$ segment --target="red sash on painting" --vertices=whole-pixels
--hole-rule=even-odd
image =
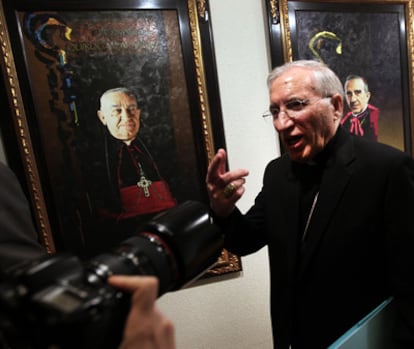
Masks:
[[[119,151],[119,158],[117,172],[119,191],[122,208],[119,212],[112,212],[105,209],[98,210],[101,216],[117,220],[127,219],[143,215],[160,212],[167,209],[174,207],[177,203],[172,194],[166,181],[161,178],[155,163],[147,152],[147,156],[137,145],[133,144],[130,146],[122,146]],[[124,187],[121,173],[121,164],[124,159],[132,161],[132,171],[136,171],[135,176],[139,181],[131,185],[131,180]],[[138,159],[140,157],[148,162],[155,172],[154,180],[148,178],[145,173],[141,164]]]
[[[167,184],[165,181],[153,181],[150,186],[146,189],[149,193],[145,193],[145,190],[137,185],[126,187],[120,189],[121,199],[124,212],[120,214],[120,218],[128,218],[140,215],[158,212],[173,207],[178,203],[176,201],[172,196]]]

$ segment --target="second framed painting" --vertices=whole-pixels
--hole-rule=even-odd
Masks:
[[[413,4],[408,0],[397,1],[393,0],[378,1],[372,0],[355,1],[351,0],[335,1],[324,0],[310,1],[266,0],[267,6],[272,66],[280,65],[284,62],[301,59],[310,59],[322,61],[335,71],[343,83],[350,79],[360,79],[362,86],[368,90],[367,103],[376,110],[377,140],[395,147],[410,154],[414,154],[413,143],[414,133],[412,127],[414,121],[413,86]],[[345,95],[346,105],[345,115],[355,112],[351,104],[351,97]]]
[[[49,252],[68,250],[86,257],[107,251],[135,233],[140,226],[157,213],[188,200],[208,202],[204,179],[208,163],[216,148],[225,146],[211,32],[208,14],[208,4],[205,0],[53,1],[2,0],[1,14],[3,89],[8,94],[10,117],[2,124],[13,123],[26,181],[42,240]],[[241,270],[239,258],[224,251],[211,275]],[[15,151],[14,147],[6,145],[6,153]]]

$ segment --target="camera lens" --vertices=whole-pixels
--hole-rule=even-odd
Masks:
[[[175,258],[163,240],[158,235],[147,233],[142,233],[125,241],[111,252],[102,254],[91,260],[86,267],[89,272],[97,275],[100,279],[105,280],[109,276],[114,274],[129,275],[143,275],[158,276],[160,283],[159,289],[161,294],[167,292],[173,288],[176,283],[178,277],[178,273]]]

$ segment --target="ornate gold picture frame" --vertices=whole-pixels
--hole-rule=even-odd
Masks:
[[[141,123],[139,136],[157,166],[156,171],[162,175],[178,203],[188,200],[208,202],[204,179],[208,164],[216,149],[225,146],[220,103],[207,0],[123,1],[91,1],[85,2],[6,0],[1,2],[0,15],[1,65],[3,76],[1,83],[2,107],[7,112],[1,122],[6,154],[9,164],[24,184],[31,202],[41,241],[49,252],[68,251],[84,256],[103,251],[126,235],[133,233],[120,224],[115,239],[105,240],[106,224],[96,224],[97,201],[92,186],[98,187],[98,192],[107,190],[110,185],[100,185],[99,178],[109,167],[110,152],[105,153],[105,158],[94,158],[100,151],[99,145],[103,130],[97,114],[100,107],[100,98],[106,90],[121,86],[132,90],[137,97]],[[208,274],[213,275],[242,270],[239,257],[223,251],[222,257]]]
[[[412,125],[414,121],[413,86],[413,44],[414,40],[413,27],[413,2],[408,0],[387,0],[383,1],[371,0],[356,1],[352,0],[336,1],[325,0],[312,1],[266,0],[272,65],[276,66],[284,62],[299,59],[310,59],[321,60],[330,66],[344,82],[348,75],[356,75],[364,77],[368,83],[371,94],[370,103],[378,107],[380,111],[378,126],[378,141],[389,144],[413,155],[414,150],[413,139],[414,135]]]

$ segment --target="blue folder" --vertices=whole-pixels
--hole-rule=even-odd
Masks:
[[[392,349],[391,338],[391,332],[393,320],[393,308],[392,297],[383,302],[369,314],[351,328],[332,344],[327,349]]]

